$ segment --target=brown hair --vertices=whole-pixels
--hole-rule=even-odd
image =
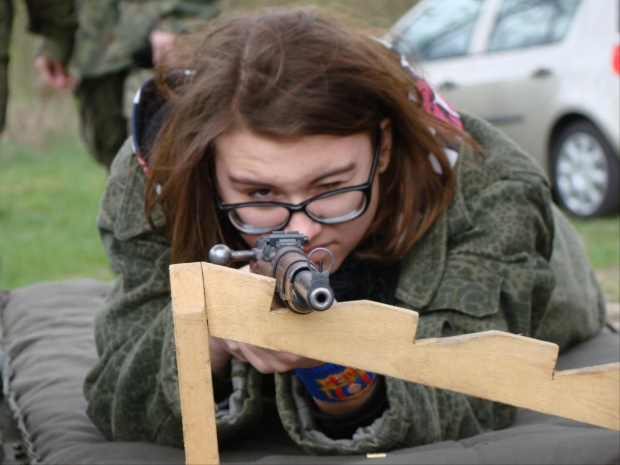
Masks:
[[[171,102],[171,110],[150,154],[150,176],[146,197],[146,211],[149,218],[156,205],[161,204],[165,215],[167,236],[172,240],[172,263],[205,260],[212,245],[222,242],[236,248],[247,247],[227,219],[218,212],[213,198],[210,171],[213,165],[214,139],[226,131],[243,128],[262,135],[289,137],[319,134],[347,135],[374,130],[383,118],[390,118],[393,135],[392,155],[387,170],[381,174],[379,208],[368,232],[372,247],[363,254],[368,258],[383,261],[396,261],[423,236],[451,200],[454,178],[440,139],[451,140],[466,136],[409,100],[409,94],[415,92],[411,78],[405,73],[395,55],[366,33],[356,31],[318,9],[271,9],[260,12],[223,17],[213,22],[200,40],[184,58],[175,60],[175,67],[193,69],[193,76],[165,83],[163,68],[158,71],[158,82]],[[429,152],[436,156],[443,174],[438,176],[429,160]]]

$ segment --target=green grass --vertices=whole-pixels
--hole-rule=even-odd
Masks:
[[[592,266],[597,269],[604,269],[616,266],[620,263],[620,217],[615,216],[591,221],[572,220],[572,223],[581,236],[587,251]]]
[[[109,280],[114,277],[100,242],[96,225],[96,217],[107,174],[90,156],[78,136],[77,111],[70,92],[57,92],[41,84],[33,65],[34,36],[26,33],[26,23],[22,2],[15,2],[16,12],[11,43],[10,82],[11,89],[6,128],[0,139],[0,288],[13,288],[37,282],[80,277]]]
[[[77,277],[87,277],[106,280],[112,279],[112,273],[100,243],[96,226],[96,216],[107,173],[94,162],[75,137],[60,139],[48,137],[45,144],[47,149],[41,151],[7,140],[0,140],[0,214],[0,288],[12,288],[36,282]]]
[[[588,257],[595,271],[608,300],[612,302],[620,302],[620,216],[615,216],[589,221],[571,220],[576,229],[579,233],[584,243]]]

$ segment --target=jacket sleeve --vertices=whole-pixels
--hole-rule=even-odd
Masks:
[[[44,56],[50,58],[56,58],[66,65],[69,61],[73,50],[75,32],[78,27],[78,19],[74,0],[26,0],[29,17],[29,32],[42,36],[37,46],[37,56]]]
[[[182,428],[168,269],[170,261],[170,242],[164,237],[152,231],[144,213],[144,201],[145,177],[133,158],[129,141],[122,147],[111,168],[111,174],[102,201],[97,222],[104,248],[118,277],[102,308],[97,311],[95,323],[95,338],[100,359],[85,380],[84,390],[88,403],[87,414],[107,438],[117,440],[154,442],[182,447]],[[230,397],[217,411],[218,432],[222,438],[234,433],[257,417],[260,410],[260,374],[234,359],[231,369],[234,373],[232,381],[233,391]],[[153,219],[157,223],[162,221],[161,213],[157,212]]]
[[[26,0],[26,4],[29,16],[29,25],[28,30],[33,33],[54,37],[72,33],[76,30],[78,25],[75,4],[75,0]]]
[[[420,317],[416,339],[443,337],[489,330],[509,331],[529,335],[537,317],[547,306],[555,281],[549,262],[551,254],[554,227],[549,189],[545,177],[524,160],[523,167],[516,165],[506,171],[507,158],[496,152],[511,153],[518,150],[502,143],[487,148],[487,158],[482,162],[461,164],[459,176],[460,190],[456,192],[449,212],[439,219],[431,230],[404,261],[415,260],[420,273],[407,282],[414,293],[416,287],[429,287],[424,277],[436,271],[439,280],[424,305],[415,307],[400,300],[399,305],[419,311]],[[332,440],[319,431],[301,407],[305,399],[296,394],[297,379],[289,375],[281,381],[281,410],[286,412],[283,420],[292,437],[308,451],[321,454],[363,453],[409,447],[445,440],[455,440],[508,426],[513,421],[516,408],[393,378],[386,378],[386,388],[389,407],[382,416],[366,427],[360,427],[350,440]],[[441,261],[434,263],[432,251],[437,251]]]
[[[207,21],[218,15],[220,11],[221,0],[115,0],[118,10],[116,17],[109,15],[105,3],[95,2],[86,2],[80,10],[80,16],[93,20],[98,19],[104,26],[97,23],[82,27],[84,32],[80,37],[79,49],[77,59],[79,67],[91,77],[131,66],[136,60],[145,66],[148,59],[151,33],[156,30],[176,34],[200,32],[204,27]],[[96,55],[101,52],[102,34],[109,35],[105,49],[105,63]]]
[[[155,27],[156,30],[174,33],[189,33],[198,32],[205,22],[219,15],[222,10],[222,4],[221,0],[175,0],[165,9]]]

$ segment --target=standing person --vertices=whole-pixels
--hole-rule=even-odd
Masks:
[[[13,11],[12,0],[0,0],[0,135],[5,127],[6,117],[6,112],[8,101],[8,76],[9,48],[10,38],[12,29]]]
[[[71,88],[76,82],[67,67],[71,58],[79,74],[79,79],[75,91],[79,109],[81,133],[91,153],[99,163],[109,168],[113,159],[127,136],[127,120],[124,113],[125,82],[134,66],[153,67],[172,47],[176,36],[202,26],[204,22],[216,16],[220,10],[220,0],[73,0],[77,11],[79,26],[72,41],[61,41],[48,37],[43,39],[35,62],[44,80],[55,89]]]
[[[47,37],[52,42],[69,46],[73,40],[73,35],[77,27],[77,20],[73,0],[25,0],[29,19],[29,32]],[[14,9],[13,0],[0,0],[0,134],[4,130],[9,93],[8,78],[9,50]],[[70,81],[72,80],[65,71],[64,77]]]
[[[382,43],[315,9],[282,9],[217,19],[177,70],[160,71],[157,78],[164,99],[147,83],[136,108],[137,131],[115,160],[97,221],[103,244],[119,277],[96,318],[96,338],[100,359],[84,382],[89,416],[108,439],[141,440],[183,446],[168,269],[169,264],[205,260],[213,244],[224,243],[235,249],[253,247],[260,236],[276,230],[301,232],[310,238],[306,248],[325,247],[334,254],[334,266],[330,280],[338,301],[368,299],[419,311],[418,338],[444,337],[487,330],[508,331],[555,342],[563,349],[598,333],[604,319],[604,300],[575,231],[551,202],[548,181],[535,162],[497,130],[476,117],[455,112],[412,72],[405,61]],[[281,423],[296,443],[312,454],[348,454],[381,451],[465,437],[508,426],[514,418],[515,408],[455,393],[222,339],[209,338],[217,406],[216,417],[219,438],[231,438],[261,421],[261,412],[270,408],[260,389],[276,378],[273,393]],[[344,398],[335,399],[321,387],[321,380],[344,373],[352,384],[342,387]]]

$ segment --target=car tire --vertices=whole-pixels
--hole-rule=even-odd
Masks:
[[[594,218],[617,213],[620,205],[620,170],[618,157],[614,153],[610,145],[600,131],[592,123],[585,121],[579,121],[570,124],[562,130],[553,142],[550,157],[550,173],[554,198],[558,204],[570,214],[580,218]]]

